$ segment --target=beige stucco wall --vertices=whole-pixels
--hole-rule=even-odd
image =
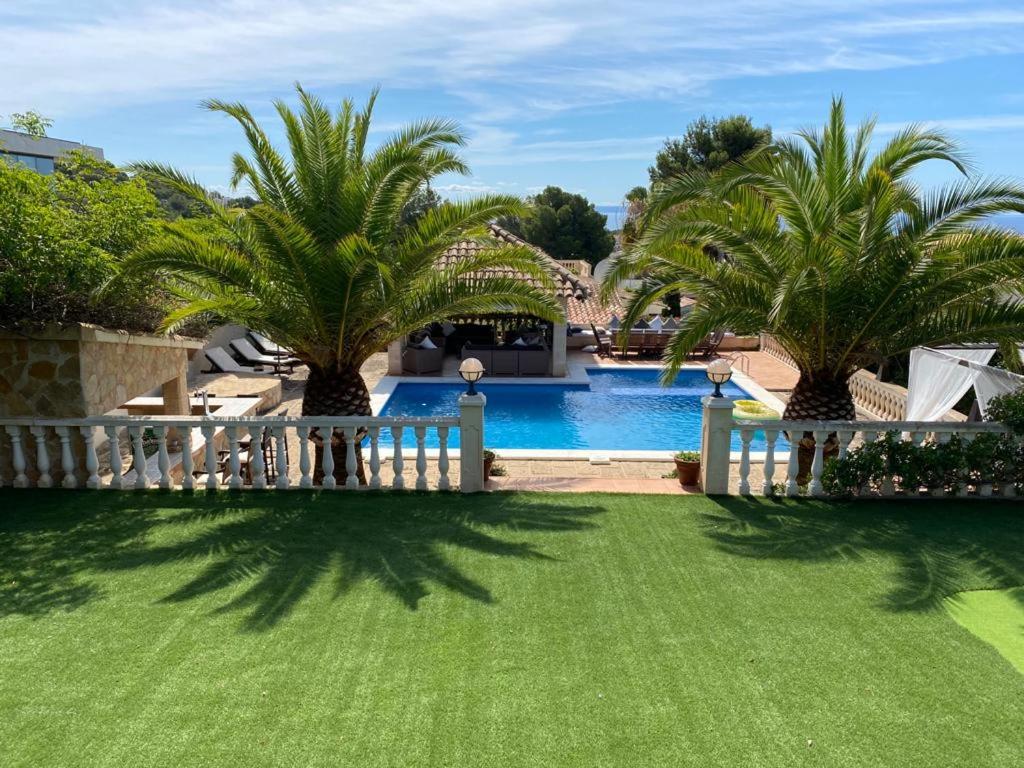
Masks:
[[[29,335],[0,330],[0,417],[34,417],[71,418],[102,415],[135,397],[179,379],[183,385],[189,358],[203,343],[192,339],[120,332],[89,325],[49,327]],[[47,441],[55,479],[59,479],[59,442],[49,429]],[[0,471],[6,472],[10,465],[10,443],[6,435],[0,434]],[[34,464],[35,445],[25,432],[24,439],[30,464]],[[77,455],[81,456],[81,437],[75,434],[72,444]],[[105,446],[106,438],[97,430],[97,447]]]
[[[144,394],[184,374],[190,356],[203,345],[198,340],[111,331],[94,326],[76,325],[50,328],[31,335],[0,331],[0,416],[74,417],[100,415],[118,407],[127,400]]]

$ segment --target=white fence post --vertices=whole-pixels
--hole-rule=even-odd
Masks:
[[[729,493],[730,460],[731,454],[731,438],[733,426],[733,401],[727,398],[708,395],[702,399],[703,406],[701,456],[701,485],[706,495],[720,495]]]
[[[460,419],[460,492],[465,493],[475,493],[483,490],[485,481],[483,468],[484,460],[484,410],[486,403],[486,397],[480,393],[472,395],[464,394],[459,396]]]

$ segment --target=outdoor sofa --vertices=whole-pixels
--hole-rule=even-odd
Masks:
[[[461,349],[460,360],[472,357],[479,359],[488,374],[494,376],[545,376],[550,373],[551,363],[551,351],[543,345],[476,345],[467,342]]]
[[[433,374],[442,372],[445,351],[443,347],[427,349],[409,345],[402,353],[402,366],[403,372],[418,375]]]

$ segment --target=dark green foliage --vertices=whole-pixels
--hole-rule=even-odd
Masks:
[[[436,209],[444,200],[427,184],[423,184],[410,198],[402,210],[401,223],[403,227],[411,227],[430,211]]]
[[[986,416],[987,420],[1005,424],[1018,434],[1024,434],[1024,388],[1015,392],[993,398],[988,404]]]
[[[712,173],[698,170],[656,185],[648,204],[639,240],[620,257],[605,279],[604,292],[609,296],[623,279],[643,278],[645,286],[631,295],[625,327],[674,290],[698,299],[665,352],[667,376],[673,376],[695,346],[714,330],[724,328],[746,335],[771,333],[799,367],[800,381],[787,405],[786,418],[842,419],[854,409],[847,383],[855,371],[922,346],[974,342],[1016,344],[1024,340],[1024,237],[990,224],[991,214],[1024,211],[1024,186],[1013,180],[970,177],[962,148],[942,132],[911,126],[893,135],[873,152],[873,120],[854,128],[847,123],[843,101],[833,101],[826,125],[778,141]],[[938,159],[966,175],[957,182],[926,193],[911,175],[924,162]],[[728,253],[728,259],[712,258],[713,251]]]
[[[625,214],[621,234],[623,247],[628,246],[635,241],[639,233],[639,227],[641,219],[646,209],[649,193],[648,188],[641,186],[636,186],[627,193],[624,199]]]
[[[259,203],[245,210],[228,206],[188,176],[158,163],[138,163],[132,170],[159,181],[211,211],[210,228],[197,228],[189,218],[164,224],[159,237],[137,249],[125,263],[124,275],[156,275],[183,303],[165,317],[161,328],[172,331],[191,319],[212,317],[258,329],[290,349],[310,367],[320,401],[345,387],[322,382],[335,373],[366,393],[358,372],[362,363],[393,340],[440,319],[466,314],[513,310],[551,320],[562,312],[552,291],[507,274],[512,271],[529,273],[542,283],[550,283],[550,270],[532,248],[494,247],[439,269],[439,257],[456,242],[472,238],[490,243],[484,227],[496,217],[519,212],[522,202],[510,196],[486,195],[466,201],[449,201],[423,211],[413,224],[403,226],[402,213],[427,181],[447,173],[461,174],[469,171],[459,152],[466,138],[452,121],[433,119],[407,125],[368,149],[375,92],[361,111],[348,99],[333,113],[320,99],[297,87],[298,111],[279,101],[274,104],[288,139],[286,154],[277,150],[248,108],[241,104],[211,101],[204,106],[235,119],[245,137],[249,154],[233,154],[233,184],[252,191]],[[331,408],[355,407],[347,395]],[[307,383],[304,396],[309,403],[312,384]]]
[[[886,477],[893,482],[893,490],[915,495],[923,488],[955,491],[963,486],[1011,482],[1017,484],[1024,482],[1024,452],[1013,435],[982,432],[967,442],[954,435],[945,443],[929,441],[918,446],[901,439],[899,432],[888,432],[881,439],[863,444],[849,451],[843,459],[831,459],[827,461],[822,474],[822,482],[827,494],[848,498],[862,491],[880,492]]]
[[[135,331],[152,331],[168,307],[166,294],[156,289],[151,277],[143,274],[125,283],[120,291],[100,299],[96,292],[114,274],[121,259],[153,236],[158,215],[157,202],[140,180],[131,179],[108,163],[100,162],[83,153],[73,153],[57,163],[55,174],[45,177],[23,168],[0,165],[0,323],[7,327],[31,327],[52,323],[88,322]]]
[[[772,132],[770,126],[755,127],[749,117],[744,115],[736,115],[725,118],[708,119],[705,115],[690,123],[683,138],[666,140],[663,149],[658,152],[654,165],[648,169],[651,183],[655,184],[696,169],[711,171],[718,169],[730,161],[738,159],[753,149],[771,142]]]
[[[606,230],[607,217],[596,210],[593,204],[581,195],[570,193],[557,187],[549,186],[540,193],[528,199],[531,208],[521,217],[505,217],[499,223],[528,242],[542,249],[555,259],[564,260],[580,259],[595,264],[607,257],[613,250],[615,243],[614,236]]]

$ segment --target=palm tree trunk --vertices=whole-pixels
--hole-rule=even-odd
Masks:
[[[849,376],[838,377],[820,372],[801,371],[800,376],[785,409],[783,416],[784,420],[807,421],[853,421],[856,416],[855,406],[849,387]],[[804,432],[802,438],[797,442],[799,458],[798,484],[805,485],[810,479],[816,443],[812,432]],[[838,454],[838,441],[835,433],[830,433],[824,446],[824,458],[830,458]]]
[[[311,366],[303,397],[302,416],[367,416],[372,415],[368,390],[359,370],[351,367],[342,369],[323,369]],[[334,465],[333,475],[337,483],[343,484],[348,476],[346,469],[347,448],[344,430],[334,429],[330,442]],[[315,442],[314,484],[323,481],[323,439],[318,430],[313,429],[308,437]],[[361,485],[366,483],[360,443],[356,442],[357,475]]]

